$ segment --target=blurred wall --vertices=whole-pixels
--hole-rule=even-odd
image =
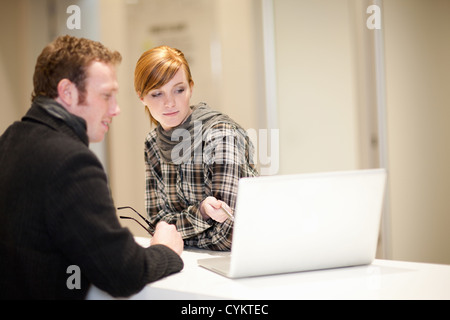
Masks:
[[[14,1],[8,0],[0,0],[0,97],[3,99],[0,114],[0,134],[4,131],[9,124],[16,120],[19,120],[30,106],[32,86],[32,75],[34,71],[35,62],[37,57],[48,40],[47,7],[43,1],[21,0]]]
[[[281,148],[280,155],[282,173],[355,169],[375,167],[383,160],[389,172],[388,187],[388,204],[383,231],[381,258],[450,264],[450,203],[448,199],[450,188],[450,90],[450,0],[389,0],[383,1],[339,0],[274,0],[278,103]],[[386,112],[384,119],[376,119],[376,111],[369,104],[377,100],[370,78],[374,72],[364,59],[374,50],[369,43],[363,44],[367,36],[366,9],[373,2],[381,6],[384,70],[383,88]],[[378,120],[382,121],[386,129],[385,159],[378,158],[379,152],[369,149],[380,147],[378,138],[369,127],[376,127]],[[361,115],[369,115],[372,121],[366,121]]]
[[[384,0],[386,73],[388,144],[391,192],[391,240],[392,259],[433,262],[450,264],[450,60],[450,0],[400,0],[392,1]]]
[[[274,0],[277,83],[278,97],[278,110],[280,133],[280,161],[281,173],[296,173],[355,169],[359,168],[358,129],[358,111],[356,91],[356,83],[355,44],[352,18],[347,1],[338,1],[320,0],[316,1],[288,0]]]

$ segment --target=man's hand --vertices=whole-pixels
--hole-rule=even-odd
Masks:
[[[156,226],[154,234],[151,243],[152,245],[159,244],[165,245],[174,251],[179,255],[182,253],[184,245],[181,235],[177,230],[175,226],[167,223],[161,220]]]

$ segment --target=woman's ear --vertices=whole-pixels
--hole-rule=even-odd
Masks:
[[[140,92],[137,92],[138,97],[141,102],[145,107],[146,105],[144,101],[144,98],[142,97]]]
[[[194,83],[192,80],[189,85],[190,85],[190,95],[189,99],[193,98],[192,97],[194,87]]]

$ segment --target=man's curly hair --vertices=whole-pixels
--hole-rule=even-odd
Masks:
[[[119,52],[110,50],[99,42],[83,38],[78,38],[67,35],[58,37],[51,43],[45,47],[37,59],[33,79],[34,89],[31,99],[33,101],[39,96],[54,98],[58,97],[57,87],[60,80],[67,79],[75,84],[79,92],[79,103],[82,104],[86,98],[85,81],[87,77],[87,69],[92,62],[98,61],[115,65],[120,63],[122,58]]]

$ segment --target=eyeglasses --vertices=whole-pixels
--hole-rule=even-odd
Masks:
[[[124,207],[120,207],[116,208],[119,210],[126,209],[130,209],[134,211],[134,212],[148,224],[148,228],[144,226],[144,225],[134,218],[133,217],[123,216],[119,216],[119,218],[124,219],[128,219],[133,220],[136,222],[143,228],[152,236],[153,236],[153,232],[149,230],[151,229],[155,230],[155,226],[147,219],[138,212],[133,208],[129,206],[122,206]]]

